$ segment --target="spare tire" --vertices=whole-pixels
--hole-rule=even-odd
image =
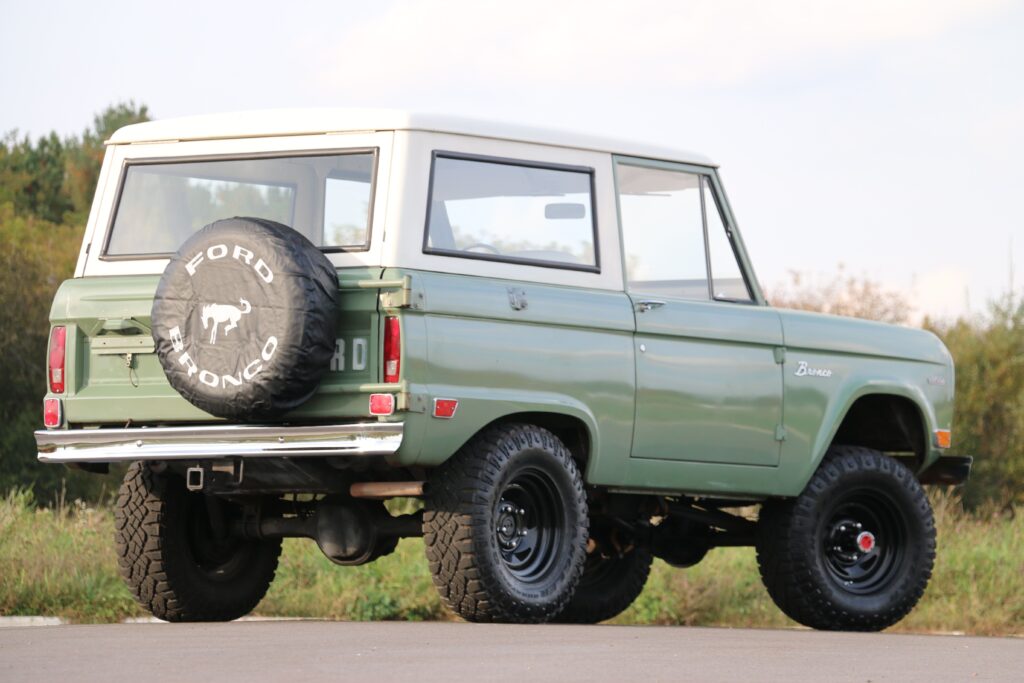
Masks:
[[[160,280],[152,307],[152,332],[158,356],[170,384],[189,402],[212,415],[239,420],[273,417],[298,406],[313,395],[334,354],[339,291],[336,270],[320,250],[301,234],[282,224],[257,218],[232,218],[214,222],[191,236],[171,259]]]

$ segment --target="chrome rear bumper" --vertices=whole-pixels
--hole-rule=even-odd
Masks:
[[[39,460],[47,463],[211,459],[238,457],[385,456],[395,453],[401,444],[404,428],[403,423],[372,422],[336,425],[296,426],[229,425],[112,429],[39,430],[35,432]]]

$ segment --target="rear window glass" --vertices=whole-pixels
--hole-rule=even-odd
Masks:
[[[360,250],[368,248],[375,155],[372,151],[318,156],[296,156],[250,159],[227,159],[181,162],[129,164],[126,168],[116,211],[105,252],[109,256],[161,256],[174,253],[188,237],[206,225],[217,220],[239,216],[269,219],[291,227],[325,250]]]
[[[451,156],[439,153],[434,158],[425,251],[462,257],[595,271],[598,265],[592,202],[592,172],[588,169],[573,169],[535,165],[520,162]]]

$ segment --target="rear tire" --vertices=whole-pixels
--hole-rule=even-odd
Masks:
[[[613,618],[629,607],[642,592],[650,572],[653,557],[647,549],[635,547],[621,555],[602,556],[598,549],[588,556],[581,579],[572,598],[564,610],[551,621],[560,623],[594,624]]]
[[[157,618],[173,622],[210,621],[229,621],[248,614],[262,599],[274,577],[281,548],[281,539],[252,540],[229,537],[218,539],[212,533],[204,494],[187,492],[183,479],[169,474],[156,474],[144,463],[131,464],[120,489],[115,517],[115,540],[120,572],[138,602]]]
[[[432,474],[423,525],[426,553],[435,585],[448,607],[468,621],[530,623],[546,621],[563,610],[576,587],[583,569],[588,525],[587,503],[580,474],[569,451],[554,434],[537,426],[519,424],[492,427],[477,436]]]
[[[907,466],[879,452],[861,447],[835,446],[830,451],[803,492],[795,499],[764,504],[758,525],[757,554],[761,575],[769,594],[781,610],[797,622],[818,630],[879,631],[896,623],[909,613],[923,594],[931,575],[935,554],[935,528],[931,508],[923,489]]]

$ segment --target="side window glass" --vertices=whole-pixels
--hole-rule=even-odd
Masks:
[[[704,191],[704,203],[707,222],[707,231],[712,281],[713,298],[737,301],[752,301],[752,297],[746,284],[732,244],[731,233],[726,227],[717,201],[707,179],[703,179]]]
[[[425,252],[472,258],[532,264],[550,264],[564,268],[597,271],[598,267],[592,206],[591,171],[582,169],[552,168],[508,161],[438,155],[434,159]]]
[[[344,178],[328,177],[325,182],[324,201],[323,245],[327,247],[365,247],[368,241],[368,228],[370,189],[370,182]]]
[[[697,174],[632,165],[619,162],[616,169],[628,288],[630,292],[655,296],[707,300],[709,293],[701,202],[701,178]]]
[[[325,179],[324,192],[324,212],[322,246],[339,248],[366,249],[369,245],[370,207],[374,160],[371,154],[356,154],[339,157]]]

